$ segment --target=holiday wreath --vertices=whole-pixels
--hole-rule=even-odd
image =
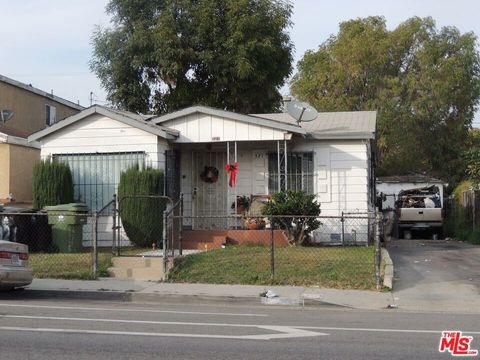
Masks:
[[[207,183],[216,183],[218,180],[219,172],[217,168],[210,166],[205,166],[203,171],[201,172],[200,176],[201,180]]]

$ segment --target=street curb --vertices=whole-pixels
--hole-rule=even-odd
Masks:
[[[384,271],[383,286],[390,289],[394,289],[393,288],[394,264],[386,248],[382,248],[381,251],[381,255],[384,262]]]
[[[11,300],[34,299],[64,299],[95,300],[118,301],[128,301],[129,293],[127,292],[102,291],[70,290],[47,290],[25,289],[20,288],[12,291],[0,293],[0,300]]]
[[[203,304],[210,303],[244,305],[286,307],[322,307],[349,308],[349,306],[332,303],[314,299],[297,299],[294,301],[288,298],[278,298],[288,300],[284,303],[262,304],[262,297],[244,297],[222,296],[196,295],[164,294],[159,293],[157,294],[136,292],[100,290],[99,291],[83,290],[72,290],[68,289],[62,290],[17,289],[13,291],[0,293],[0,300],[44,299],[87,300],[112,301],[119,301],[129,303],[149,303],[153,304],[168,303],[176,304],[180,303],[187,304]]]

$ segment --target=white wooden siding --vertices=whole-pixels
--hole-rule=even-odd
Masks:
[[[322,215],[329,216],[338,216],[343,212],[366,212],[368,208],[368,157],[366,144],[359,141],[329,142],[322,141],[304,141],[288,144],[288,151],[314,151],[314,190],[318,199],[321,203]],[[238,156],[239,165],[237,195],[263,194],[268,192],[268,156],[269,146],[266,150],[242,149],[239,145]],[[192,204],[192,176],[198,177],[199,173],[192,174],[191,151],[186,148],[182,150],[181,163],[181,188],[184,195],[185,214],[191,214]],[[230,205],[234,200],[234,192],[232,188],[228,201]],[[219,169],[220,176],[226,176],[224,169]],[[199,164],[204,166],[209,164]]]
[[[296,142],[290,146],[289,151],[314,151],[314,165],[315,171],[314,188],[319,202],[321,203],[322,215],[327,216],[340,216],[342,211],[347,212],[366,212],[368,209],[368,186],[369,182],[368,175],[368,148],[366,143],[360,140],[341,141],[337,142],[331,141],[318,141]]]
[[[147,155],[147,162],[152,166],[164,169],[165,164],[164,151],[169,145],[164,139],[160,139],[155,135],[133,127],[101,115],[96,114],[60,130],[44,138],[42,142],[41,155],[43,159],[55,154],[70,154],[93,153],[97,152],[101,153],[145,151]]]
[[[197,113],[162,123],[163,126],[180,131],[180,135],[175,142],[180,143],[202,143],[232,141],[253,141],[284,140],[285,131],[280,130],[269,127],[246,123],[229,119]]]

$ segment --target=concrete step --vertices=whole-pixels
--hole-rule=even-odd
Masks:
[[[214,236],[208,237],[203,236],[198,238],[190,238],[182,240],[182,249],[194,249],[205,250],[205,248],[211,249],[216,248],[220,248],[222,244],[226,243],[228,237],[221,235]]]
[[[113,267],[118,268],[149,268],[153,267],[158,268],[158,267],[163,268],[163,257],[127,257],[121,256],[123,257],[114,257],[112,260]]]
[[[112,267],[107,270],[110,276],[119,279],[131,279],[147,281],[160,281],[164,280],[163,266],[158,268],[126,268]]]

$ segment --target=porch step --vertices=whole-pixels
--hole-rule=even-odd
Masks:
[[[234,229],[229,229],[227,230],[183,230],[182,245],[183,249],[192,249],[205,250],[205,246],[208,249],[220,248],[223,243],[234,244],[254,244],[271,245],[271,230],[262,229],[258,230]],[[282,230],[274,230],[273,233],[275,244],[275,246],[289,246],[283,234]]]
[[[204,236],[206,235],[196,237],[192,236],[187,237],[182,240],[182,249],[194,249],[203,250],[207,249],[220,248],[223,243],[224,245],[227,241],[227,237],[223,235],[212,235],[210,236]]]
[[[122,256],[120,257],[114,257],[112,260],[113,267],[124,268],[138,268],[163,267],[163,257],[132,257]]]
[[[163,262],[163,258],[159,257],[158,258],[136,257],[114,257],[112,261],[113,266],[107,269],[109,276],[120,279],[131,279],[147,281],[160,281],[164,280]]]

